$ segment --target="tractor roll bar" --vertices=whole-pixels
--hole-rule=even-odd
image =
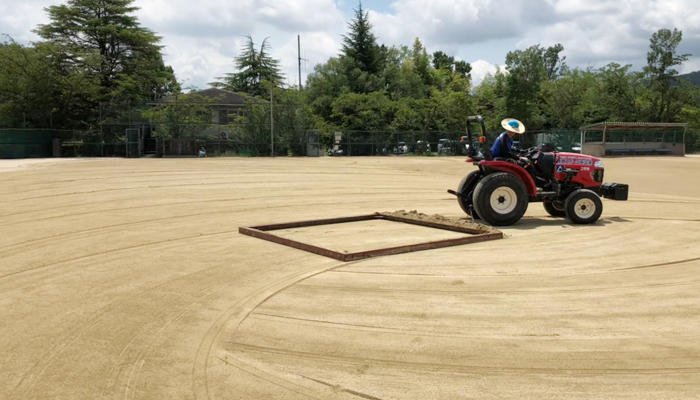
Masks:
[[[472,135],[472,131],[470,125],[475,122],[479,124],[481,129],[481,135],[479,138],[479,143],[484,147],[482,152],[484,157],[487,161],[491,161],[493,159],[488,145],[484,120],[481,115],[475,115],[473,116],[468,116],[467,118],[466,127],[468,136],[469,144],[469,153],[468,155],[472,158],[477,157],[477,153],[474,145],[474,141]]]

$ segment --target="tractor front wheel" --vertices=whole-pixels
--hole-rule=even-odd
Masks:
[[[565,205],[559,202],[545,201],[543,204],[545,209],[550,216],[555,217],[566,217]]]
[[[488,175],[479,181],[474,191],[473,198],[473,202],[476,213],[486,222],[494,226],[505,226],[514,224],[521,219],[528,207],[528,197],[527,190],[521,179],[514,175],[509,173],[494,173]]]
[[[470,173],[463,178],[458,187],[457,192],[461,195],[457,197],[459,205],[463,211],[474,219],[480,219],[479,215],[475,212],[472,201],[473,192],[481,177],[481,171],[477,170]]]
[[[593,191],[586,189],[580,189],[571,193],[567,198],[565,204],[565,209],[567,217],[575,224],[591,224],[597,221],[602,214],[603,206],[600,197]]]

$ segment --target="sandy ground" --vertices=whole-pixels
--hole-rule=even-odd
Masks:
[[[700,397],[700,158],[643,158],[606,160],[606,180],[631,184],[630,202],[604,201],[603,219],[593,226],[575,226],[547,216],[540,204],[532,204],[523,221],[502,231],[509,237],[503,240],[345,263],[239,234],[237,227],[403,209],[463,218],[455,198],[446,193],[473,167],[459,158],[393,157],[389,158],[88,160],[18,168],[0,176],[0,399],[112,398],[133,399],[491,399],[668,399]],[[341,250],[421,237],[420,230],[400,230],[382,220],[376,227],[367,224],[308,236]]]
[[[100,159],[88,159],[84,158],[80,159],[76,158],[35,158],[33,159],[0,159],[0,173],[7,172],[14,172],[24,170],[30,170],[47,166],[59,163],[72,162],[77,162],[96,161]]]

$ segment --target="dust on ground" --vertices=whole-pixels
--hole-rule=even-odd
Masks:
[[[0,173],[7,172],[13,172],[38,168],[58,163],[73,162],[80,162],[93,161],[97,159],[83,158],[37,158],[33,159],[0,159]]]
[[[429,215],[422,213],[420,213],[416,210],[407,211],[403,210],[397,210],[399,211],[387,212],[381,212],[378,214],[383,215],[392,216],[420,221],[437,223],[450,226],[476,230],[483,233],[500,233],[500,231],[494,227],[459,218],[447,217],[437,214]]]

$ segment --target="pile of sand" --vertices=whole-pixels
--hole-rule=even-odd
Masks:
[[[419,213],[415,210],[410,211],[400,210],[398,211],[378,213],[382,215],[398,217],[422,221],[438,223],[451,226],[467,228],[477,230],[486,233],[499,233],[500,231],[490,226],[481,224],[463,219],[451,218],[436,214],[434,215],[430,215]]]

